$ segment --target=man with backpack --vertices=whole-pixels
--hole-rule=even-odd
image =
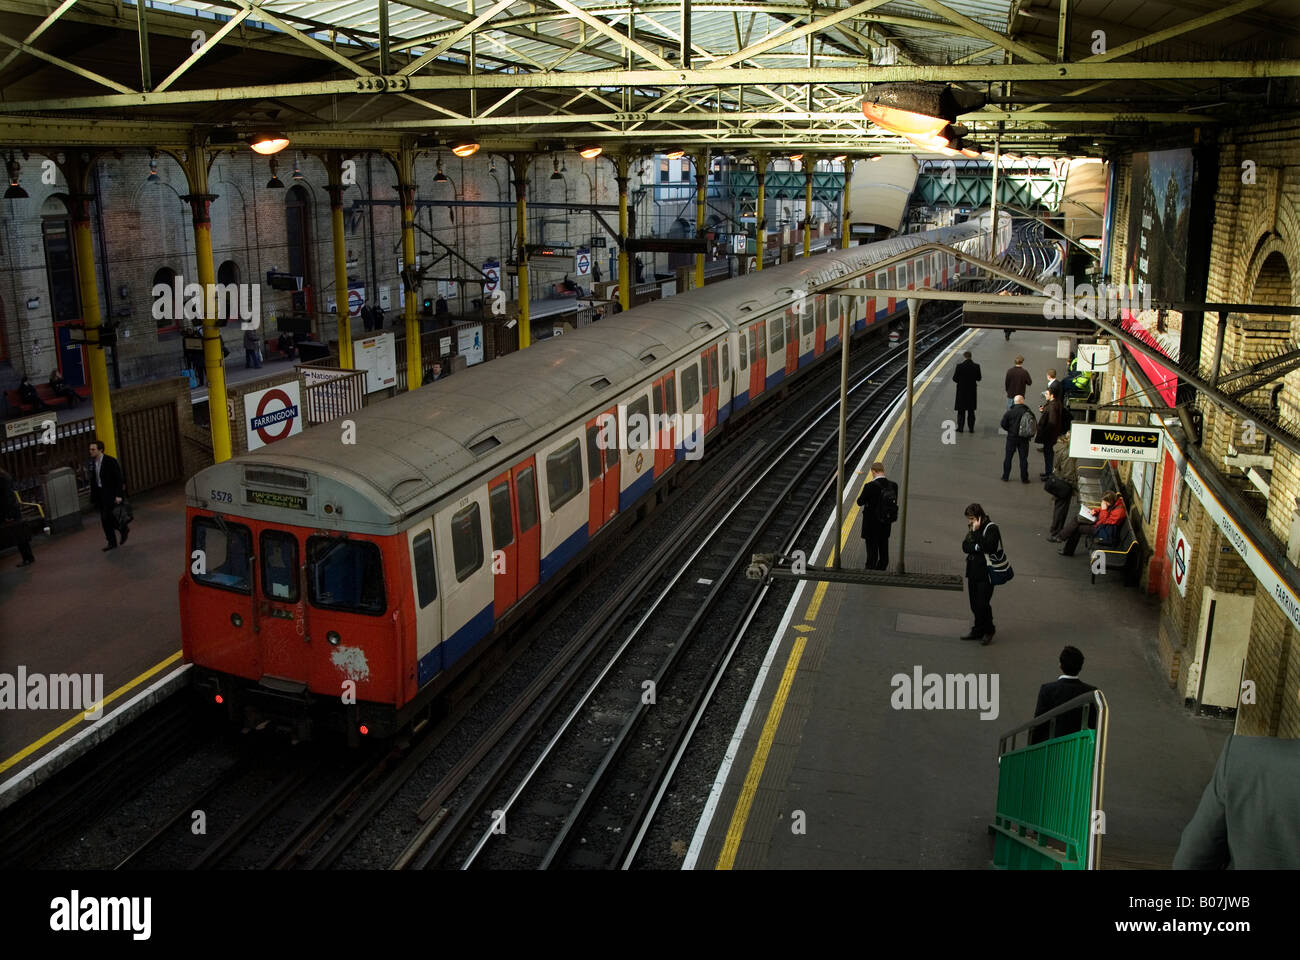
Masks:
[[[1033,413],[1025,404],[1023,395],[1017,394],[1013,399],[1012,405],[1005,413],[1000,423],[1000,428],[1006,432],[1005,453],[1002,476],[1003,482],[1008,481],[1014,453],[1019,453],[1021,481],[1027,485],[1030,481],[1028,471],[1028,456],[1029,444],[1037,432],[1037,419]]]
[[[889,556],[888,543],[892,525],[898,518],[898,485],[886,478],[883,463],[878,461],[872,464],[868,480],[864,485],[856,503],[863,508],[862,534],[866,548],[866,569],[887,569]]]

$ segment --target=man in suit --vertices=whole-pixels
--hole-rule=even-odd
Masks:
[[[856,502],[863,509],[861,534],[864,539],[866,548],[866,569],[887,569],[889,553],[888,542],[893,521],[886,519],[883,503],[886,491],[892,492],[895,502],[897,497],[897,485],[886,478],[883,462],[872,463],[868,481],[864,485]]]
[[[955,408],[957,415],[957,432],[963,432],[963,425],[968,422],[970,431],[974,433],[974,418],[977,405],[977,384],[982,378],[980,366],[973,361],[971,351],[965,351],[963,362],[956,367],[953,377],[956,388]]]
[[[1212,777],[1188,826],[1184,829],[1172,869],[1300,869],[1300,739],[1232,735],[1228,737]]]
[[[96,438],[90,442],[91,472],[91,505],[99,510],[107,544],[102,550],[107,551],[118,547],[117,532],[121,533],[121,543],[126,543],[129,532],[129,525],[123,524],[120,529],[113,514],[114,507],[123,502],[125,494],[124,476],[118,460],[111,456],[106,455],[104,442]]]
[[[13,534],[22,560],[17,566],[24,567],[33,564],[35,560],[23,515],[20,501],[14,487],[11,475],[0,467],[0,525],[14,523]]]
[[[1078,675],[1084,663],[1084,656],[1076,647],[1066,645],[1058,656],[1061,674],[1056,681],[1043,684],[1039,691],[1034,716],[1039,716],[1083,694],[1093,691],[1095,687],[1080,680]],[[1055,736],[1059,737],[1078,732],[1082,724],[1082,706],[1055,717]],[[1048,740],[1050,723],[1045,723],[1032,731],[1030,741],[1031,745]],[[1089,728],[1096,729],[1096,709],[1089,712]]]

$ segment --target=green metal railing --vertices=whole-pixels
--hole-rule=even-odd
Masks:
[[[994,821],[989,828],[994,837],[994,867],[1006,869],[1047,870],[1098,869],[1100,861],[1100,840],[1105,827],[1101,811],[1108,708],[1102,692],[1090,691],[1004,734],[999,740],[998,789]],[[1055,737],[1057,721],[1065,714],[1081,712],[1081,730]],[[1028,740],[1035,729],[1048,725],[1048,740],[1016,746],[1021,733]]]

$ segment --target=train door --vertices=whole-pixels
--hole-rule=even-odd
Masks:
[[[749,345],[752,334],[746,329],[739,332],[737,341],[736,362],[737,368],[734,395],[734,407],[738,410],[747,404],[750,398],[749,391],[751,385],[750,374],[750,364]]]
[[[510,472],[510,485],[516,523],[517,548],[516,553],[516,593],[518,597],[524,596],[537,585],[539,579],[541,546],[535,461],[532,456],[514,466]]]
[[[685,366],[679,369],[681,389],[681,412],[682,418],[681,441],[675,445],[674,459],[682,459],[686,453],[686,443],[698,444],[699,438],[694,435],[704,433],[699,425],[702,421],[703,389],[707,384],[707,372],[702,373],[701,367],[706,365],[692,361]]]
[[[618,464],[617,407],[605,411],[587,422],[586,427],[589,482],[589,535],[594,534],[618,512],[619,473]]]
[[[676,374],[671,372],[655,382],[652,388],[652,397],[654,413],[653,440],[654,476],[658,477],[674,463],[674,451],[681,427],[674,424],[677,410]]]
[[[303,560],[299,538],[289,531],[266,528],[259,533],[252,566],[257,575],[252,578],[258,596],[254,601],[260,614],[255,621],[262,658],[263,675],[304,683],[310,682],[311,658],[302,654],[306,631],[298,632],[304,627],[306,598],[301,595]],[[248,535],[247,528],[227,523],[229,535],[225,542],[237,543],[240,535]],[[219,568],[224,561],[219,556],[215,565],[212,549],[205,544],[209,569]],[[210,534],[207,540],[221,539]]]
[[[441,671],[441,627],[440,606],[437,602],[438,596],[432,517],[409,530],[410,556],[415,588],[414,600],[416,628],[415,652],[417,672],[413,685],[408,677],[407,698],[414,695],[415,690]]]
[[[878,296],[872,299],[874,306],[874,318],[881,318],[887,316],[891,309],[892,299],[884,296]],[[876,274],[876,285],[877,289],[885,289],[888,285],[890,281],[887,272],[881,271]]]
[[[751,400],[757,398],[766,388],[766,358],[767,354],[766,337],[764,331],[764,323],[761,321],[749,326],[748,344],[750,371],[750,382],[749,395]]]
[[[492,564],[494,575],[494,619],[500,619],[518,599],[518,554],[517,523],[510,481],[510,471],[489,480],[489,508],[492,537]]]
[[[786,376],[790,376],[798,369],[799,359],[800,333],[800,317],[795,315],[793,308],[788,308],[785,312],[785,361],[784,370]]]
[[[826,349],[833,349],[839,336],[839,315],[845,298],[838,296],[825,298],[825,322],[823,327],[824,345]]]
[[[703,395],[702,401],[703,431],[706,434],[714,429],[717,423],[719,387],[718,362],[718,349],[716,345],[701,352],[700,361]]]
[[[445,669],[451,666],[491,630],[495,605],[495,585],[490,552],[484,548],[489,541],[484,535],[489,520],[488,489],[486,484],[461,497],[435,516],[435,539],[439,568],[445,572],[441,585],[444,634],[440,668]]]
[[[814,345],[814,356],[821,356],[826,349],[827,333],[827,320],[828,306],[827,297],[823,294],[817,294],[813,300],[815,314],[814,319],[815,324]]]
[[[729,333],[720,343],[720,375],[718,399],[718,423],[725,422],[730,413],[731,404],[736,392],[736,379],[734,367],[734,334]]]
[[[797,365],[801,366],[811,361],[814,355],[816,339],[815,330],[816,330],[815,303],[813,299],[809,298],[804,303],[802,314],[794,319],[798,326]]]
[[[890,289],[898,289],[896,286],[896,268],[891,266],[887,271],[887,277],[886,286]],[[887,298],[887,314],[892,317],[897,308],[897,299],[894,295]]]

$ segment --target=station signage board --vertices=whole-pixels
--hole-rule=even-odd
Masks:
[[[395,338],[392,333],[384,334],[355,341],[354,346],[354,368],[367,371],[366,392],[369,393],[395,386],[397,382],[396,363]]]
[[[591,256],[590,251],[586,248],[579,248],[577,252],[575,263],[576,274],[581,277],[589,276],[591,272]]]
[[[1071,429],[1070,456],[1074,458],[1158,462],[1160,457],[1163,432],[1161,428],[1127,426],[1091,423],[1074,423]]]
[[[5,438],[10,439],[30,433],[38,432],[44,429],[43,423],[54,418],[48,415],[38,414],[5,422]]]
[[[1187,580],[1190,563],[1190,543],[1182,529],[1177,529],[1171,569],[1171,577],[1181,596],[1186,597]]]
[[[1111,356],[1109,344],[1080,344],[1078,353],[1079,363],[1079,370],[1086,372],[1094,372],[1103,370],[1110,364]]]

